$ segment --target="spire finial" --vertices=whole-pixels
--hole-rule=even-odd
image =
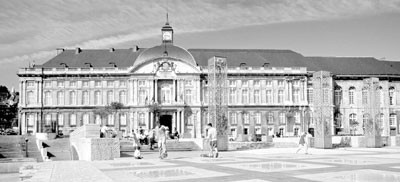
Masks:
[[[166,24],[169,24],[169,21],[168,12],[167,10],[166,17]]]

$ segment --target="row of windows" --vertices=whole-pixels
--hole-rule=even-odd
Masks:
[[[56,81],[56,86],[59,87],[66,87],[64,86],[73,87],[77,87],[77,81],[68,81],[70,82],[62,81]],[[118,86],[116,81],[111,80],[107,80],[106,82],[106,86],[109,87],[119,86],[120,87],[126,87],[126,81],[119,81],[118,84],[119,82]],[[94,81],[95,88],[96,87],[101,87],[103,86],[102,82],[104,81],[96,80],[98,81]],[[44,87],[52,87],[53,83],[53,81],[44,81]],[[89,87],[89,81],[81,81],[82,83],[82,87]],[[33,81],[29,81],[28,83],[28,87],[31,86],[33,86]],[[67,84],[68,82],[68,86]]]
[[[77,126],[78,118],[77,119],[77,114],[69,114],[69,122],[65,120],[64,116],[66,115],[62,114],[58,114],[54,119],[51,114],[45,114],[44,117],[45,125],[48,126],[52,125],[52,122],[57,122],[59,126],[63,126],[68,122],[70,126]],[[127,114],[125,113],[120,113],[119,122],[120,125],[125,126],[127,123]],[[27,122],[28,126],[33,126],[35,122],[34,114],[30,114],[28,115],[27,116]],[[89,114],[83,114],[81,119],[80,117],[79,121],[83,124],[89,124],[89,118],[90,118]],[[114,116],[113,114],[109,114],[107,117],[107,125],[115,125],[115,121]],[[144,117],[144,113],[140,113],[139,116],[139,123],[144,125],[145,124]],[[100,115],[95,115],[95,123],[100,125],[101,123],[101,119]]]
[[[230,112],[229,115],[230,123],[233,125],[237,124],[237,121],[238,117],[242,117],[244,125],[245,124],[250,124],[250,114],[248,113],[241,113],[239,114],[235,112]],[[255,124],[260,125],[261,123],[261,113],[255,113],[252,117],[252,118],[255,122]],[[280,114],[279,112],[279,123],[282,124],[286,124],[286,122],[287,118],[286,113],[281,112]],[[274,117],[273,113],[268,113],[267,116],[267,123],[270,124],[274,124]],[[295,112],[293,118],[295,123],[300,123],[300,114],[299,112]]]
[[[237,103],[237,99],[238,100],[240,96],[238,91],[234,88],[230,88],[229,93],[229,102],[233,104]],[[243,104],[247,104],[251,102],[249,98],[250,98],[250,94],[251,92],[247,89],[242,89],[241,101]],[[256,89],[252,92],[253,96],[253,103],[258,104],[262,102],[261,95],[261,90]],[[273,90],[265,90],[265,102],[268,103],[274,103],[273,96]],[[299,103],[300,101],[300,91],[299,89],[295,89],[294,91],[293,89],[293,94],[292,98],[294,103]],[[284,101],[284,90],[278,90],[277,94],[278,96],[276,101],[275,102],[279,103],[283,103]]]
[[[395,114],[390,114],[389,117],[389,124],[390,126],[394,126],[396,125],[397,115]],[[357,120],[357,115],[354,113],[353,113],[349,115],[349,122],[350,124],[356,122]],[[365,123],[370,119],[370,115],[368,114],[364,114],[363,117],[363,121],[362,126],[365,126]],[[380,122],[381,126],[383,126],[384,116],[384,115],[382,112],[380,115],[379,113],[379,118],[378,118]]]
[[[343,92],[341,88],[340,87],[336,87],[334,93],[334,102],[337,106],[338,105],[342,104],[342,98]],[[356,93],[356,91],[355,87],[350,87],[348,91],[348,103],[351,104],[355,104],[355,98],[357,98]],[[389,97],[389,105],[395,105],[396,97],[395,92],[395,88],[390,86],[388,95]],[[362,99],[362,104],[369,104],[369,91],[366,89],[362,89],[361,97]],[[380,105],[384,105],[385,95],[384,97],[384,92],[381,86],[380,88],[379,86],[378,91],[379,97],[379,101]]]
[[[241,83],[242,83],[241,86],[255,86],[257,87],[261,85],[260,82],[260,80],[255,80],[253,81],[253,85],[250,85],[249,82],[251,80],[242,80]],[[238,80],[229,80],[229,85],[232,86],[236,86],[238,82]],[[273,86],[272,82],[274,82],[271,80],[266,80],[265,84],[266,84],[267,87],[271,87]],[[278,79],[277,84],[279,87],[283,87],[284,85],[284,80],[279,80]],[[300,86],[300,81],[298,80],[294,80],[293,82],[293,86],[297,87]]]

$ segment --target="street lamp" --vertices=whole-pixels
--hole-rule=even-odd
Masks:
[[[29,139],[27,138],[25,138],[25,143],[26,141],[25,146],[25,156],[28,157],[28,143]]]

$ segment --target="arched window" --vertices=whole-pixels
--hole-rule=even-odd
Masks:
[[[84,91],[82,94],[82,101],[83,105],[89,105],[89,92],[88,91]]]
[[[45,93],[45,105],[52,105],[52,98],[51,93],[52,92],[48,91],[46,92]]]
[[[28,91],[30,92],[27,92],[27,104],[30,105],[35,103],[34,100],[35,102],[34,93],[32,91]]]
[[[390,114],[389,121],[389,125],[392,126],[396,126],[397,116],[396,114]]]
[[[396,99],[395,94],[395,88],[394,87],[390,87],[389,90],[389,101],[390,105],[394,105]]]
[[[362,103],[363,105],[368,104],[368,89],[367,88],[363,88],[362,91]]]
[[[378,92],[380,100],[380,106],[382,107],[384,104],[384,96],[383,89],[384,88],[380,87],[378,88]]]
[[[112,104],[110,103],[114,102],[114,96],[113,91],[108,91],[107,94],[107,104]]]
[[[69,104],[72,105],[76,105],[77,104],[77,100],[76,93],[75,91],[71,91],[70,93],[70,97]]]
[[[123,104],[126,104],[126,92],[125,91],[121,91],[119,95],[119,102]]]
[[[57,94],[57,105],[64,105],[64,92],[63,91],[59,91]]]
[[[354,104],[355,91],[355,87],[350,87],[349,90],[349,104]]]
[[[95,91],[95,105],[101,105],[101,92],[99,91]]]

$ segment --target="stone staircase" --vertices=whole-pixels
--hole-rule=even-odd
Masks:
[[[12,136],[0,136],[0,158],[24,158],[26,154],[26,145],[25,138],[29,139],[28,140],[28,157],[31,158],[35,158],[38,162],[42,162],[43,161],[37,146],[36,144],[36,140],[35,136],[25,136],[16,135]]]
[[[44,149],[45,147],[47,151],[47,156],[49,160],[56,161],[67,160],[71,160],[71,151],[69,138],[56,138],[58,139],[48,140],[42,141],[42,145]]]
[[[176,142],[173,140],[167,140],[167,147],[168,151],[193,151],[200,150],[200,149],[196,144],[195,142],[191,141],[182,141]],[[120,141],[120,151],[123,152],[132,152],[134,151],[132,141],[123,139],[125,140],[123,140]],[[156,147],[155,150],[150,150],[150,146],[148,145],[142,145],[141,148],[141,152],[158,152],[158,150]],[[157,147],[157,143],[153,146]]]

